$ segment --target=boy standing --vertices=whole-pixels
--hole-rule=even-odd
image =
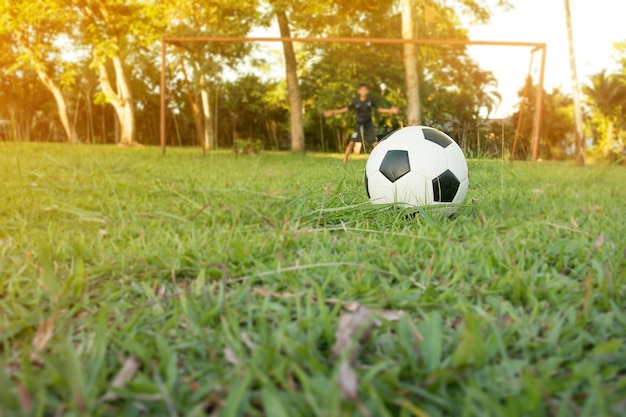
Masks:
[[[367,84],[360,84],[357,91],[358,94],[346,107],[335,110],[329,110],[324,112],[325,118],[335,114],[342,114],[351,110],[355,110],[356,120],[356,124],[343,158],[343,163],[346,163],[348,158],[354,147],[356,142],[362,142],[364,145],[366,140],[373,148],[378,144],[376,130],[372,118],[372,109],[375,108],[379,113],[398,114],[398,107],[384,108],[380,108],[374,100],[368,97],[369,91]]]

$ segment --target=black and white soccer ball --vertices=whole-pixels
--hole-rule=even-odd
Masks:
[[[368,196],[374,204],[396,204],[407,207],[416,206],[438,206],[448,215],[454,214],[466,197],[469,186],[469,178],[467,162],[461,149],[454,140],[444,133],[436,129],[423,126],[410,126],[396,131],[380,142],[372,151],[366,164],[365,183]]]

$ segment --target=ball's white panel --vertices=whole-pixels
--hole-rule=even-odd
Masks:
[[[456,143],[454,143],[446,148],[449,169],[454,173],[461,182],[468,177],[468,168],[467,163],[462,150]]]
[[[432,197],[429,193],[428,180],[413,170],[395,183],[396,187],[396,202],[403,203],[413,206],[418,206],[430,204],[432,201]]]
[[[447,169],[448,163],[448,158],[445,149],[435,143],[425,140],[421,140],[410,149],[409,158],[412,170],[414,170],[425,177],[432,179],[443,173]]]
[[[393,203],[395,199],[395,187],[383,174],[377,171],[368,177],[368,187],[371,201],[376,204],[384,204]]]
[[[387,139],[381,142],[387,145],[388,149],[392,149],[409,150],[415,144],[425,140],[423,134],[421,127],[417,126],[411,126],[398,130],[390,135]]]

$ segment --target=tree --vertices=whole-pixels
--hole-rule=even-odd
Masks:
[[[565,12],[568,38],[569,54],[573,93],[574,105],[574,113],[576,125],[575,134],[575,161],[580,166],[584,166],[584,142],[583,133],[582,110],[580,102],[580,92],[576,68],[573,34],[573,30],[571,21],[570,0],[565,0]]]
[[[70,121],[68,106],[63,90],[74,82],[75,69],[73,65],[63,60],[59,44],[63,36],[69,32],[70,17],[67,11],[56,2],[49,0],[11,0],[1,0],[0,5],[0,35],[7,36],[19,52],[12,69],[25,68],[34,70],[40,81],[53,96],[55,100],[60,121],[65,133],[68,143],[78,143],[78,137],[74,126]],[[46,10],[45,14],[40,11]]]
[[[403,45],[403,51],[407,106],[406,112],[408,125],[421,124],[421,113],[419,75],[420,62],[415,44],[408,43]],[[416,25],[415,13],[419,11],[427,20],[431,20],[434,13],[450,17],[449,8],[445,2],[439,2],[435,0],[399,0],[401,13],[401,34],[403,39],[408,40],[415,39],[418,33],[423,32]],[[478,21],[484,23],[488,21],[491,13],[490,8],[492,6],[491,2],[483,0],[458,0],[458,9]],[[508,6],[508,0],[497,0],[496,6]]]
[[[419,91],[419,79],[418,75],[416,45],[408,43],[403,45],[403,50],[405,77],[406,86],[407,108],[406,112],[408,125],[419,125],[421,121]],[[415,33],[413,14],[415,9],[413,0],[400,0],[401,6],[402,25],[401,28],[403,39],[408,40],[414,39]]]
[[[305,152],[305,144],[302,101],[298,80],[297,63],[293,43],[291,42],[283,42],[283,51],[285,62],[285,71],[287,90],[290,112],[291,150],[295,152]],[[289,6],[288,2],[282,1],[270,1],[278,24],[281,37],[286,38],[292,37],[287,8]]]
[[[563,93],[558,87],[549,92],[544,91],[542,104],[543,114],[540,134],[542,146],[540,150],[541,158],[552,159],[565,159],[570,151],[574,142],[571,134],[574,126],[573,113],[573,98]],[[518,120],[519,112],[524,110],[524,114],[534,114],[538,89],[537,83],[535,85],[530,77],[527,80],[528,86],[527,93],[524,99],[524,89],[519,89],[518,96],[523,99],[520,103],[518,112],[512,115],[512,120]],[[531,151],[531,140],[533,128],[533,122],[532,117],[523,117],[520,132],[520,146],[515,159],[529,158]]]
[[[594,113],[594,120],[600,131],[605,134],[599,145],[607,157],[614,148],[614,129],[619,129],[618,121],[626,108],[626,86],[623,76],[615,74],[607,74],[605,69],[590,77],[590,84],[584,85],[582,89],[588,100],[588,102]]]
[[[289,42],[283,42],[283,49],[285,61],[285,65],[287,92],[290,108],[291,134],[291,151],[305,152],[305,139],[304,135],[302,99],[298,82],[297,67],[293,43]],[[280,31],[281,37],[288,38],[292,37],[286,12],[280,9],[276,11],[276,17]]]
[[[162,35],[165,25],[162,5],[138,0],[93,0],[86,2],[78,0],[64,0],[76,13],[83,42],[91,49],[92,64],[99,74],[101,93],[101,100],[111,104],[115,110],[120,128],[119,144],[128,146],[135,144],[136,130],[135,110],[131,85],[124,63],[133,50],[144,48],[154,43]]]
[[[197,132],[205,149],[210,150],[215,148],[216,139],[213,129],[212,112],[209,97],[211,87],[216,84],[225,67],[236,67],[243,57],[252,50],[252,45],[244,43],[210,43],[191,42],[176,44],[180,56],[181,66],[189,65],[189,71],[182,69],[188,81],[189,99],[194,117]],[[166,0],[164,3],[168,22],[167,35],[182,36],[196,36],[209,33],[215,36],[245,36],[259,19],[258,1],[215,0],[204,2],[191,2],[183,0]]]

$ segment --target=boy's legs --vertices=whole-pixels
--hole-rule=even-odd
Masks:
[[[346,163],[350,154],[353,150],[356,142],[362,142],[363,138],[359,128],[361,127],[358,124],[351,135],[349,144],[347,146],[344,154],[343,161],[344,165]]]
[[[343,158],[343,163],[345,164],[347,161],[349,156],[353,149],[355,145],[355,142],[351,140],[350,141],[346,148]]]
[[[366,136],[362,139],[366,140],[369,145],[373,149],[378,143],[378,139],[375,127],[372,122],[371,123],[363,127],[363,136]]]

